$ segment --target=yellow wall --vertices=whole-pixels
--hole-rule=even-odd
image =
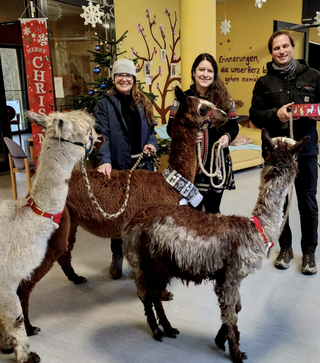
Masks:
[[[184,55],[183,59],[176,64],[178,73],[182,74],[182,89],[188,88],[190,84],[190,66],[187,60],[195,57],[195,49],[200,49],[216,55],[220,74],[233,98],[244,102],[244,106],[238,110],[238,114],[247,115],[251,104],[252,91],[256,81],[266,69],[266,63],[272,60],[267,48],[267,42],[273,30],[273,20],[279,20],[294,23],[301,24],[303,0],[267,0],[260,9],[254,5],[254,0],[224,1],[216,5],[216,52],[212,47],[212,41],[207,42],[215,31],[207,27],[205,32],[192,38],[192,33],[186,43],[185,39],[178,43],[176,47],[177,61],[180,56],[180,44]],[[170,11],[173,22],[176,9],[177,18],[176,29],[177,35],[180,28],[180,13],[183,17],[183,10],[190,11],[186,4],[192,0],[164,0],[160,1],[144,0],[115,0],[116,31],[117,37],[121,36],[125,31],[129,31],[128,35],[124,42],[121,50],[127,50],[126,57],[131,59],[135,58],[130,47],[135,49],[141,57],[148,57],[146,45],[137,28],[138,23],[145,29],[146,39],[151,51],[155,45],[158,53],[154,57],[152,67],[152,75],[156,76],[159,65],[163,70],[162,76],[157,78],[152,87],[145,86],[145,90],[158,95],[157,103],[160,107],[163,100],[160,94],[166,88],[165,81],[169,72],[167,63],[160,62],[160,48],[163,44],[160,34],[159,26],[162,22],[166,36],[166,45],[168,53],[172,42],[169,19],[165,13],[165,7]],[[150,33],[149,26],[146,16],[146,9],[150,9],[152,20],[155,14],[158,22],[153,28],[155,37],[160,40],[160,46],[153,40]],[[302,38],[297,32],[293,34],[296,41],[295,58],[301,57],[302,51]],[[230,32],[225,35],[221,34],[221,22],[225,20],[225,14],[231,25]],[[173,98],[173,94],[170,90],[167,94],[163,107],[169,108]],[[223,58],[231,57],[246,57],[247,61],[224,62]],[[314,41],[316,31],[315,27],[311,32],[310,39]],[[169,81],[169,91],[173,85],[179,84],[178,79],[173,82]],[[137,76],[141,81],[145,80],[142,70]],[[206,7],[200,9],[205,12],[204,18],[208,18],[208,13]],[[201,18],[196,17],[196,12],[194,16],[201,28]],[[231,68],[236,68],[244,73],[231,72]],[[189,58],[186,55],[188,45],[190,50]],[[159,82],[160,92],[155,86]],[[168,118],[167,112],[164,120]],[[215,13],[211,8],[210,13]]]
[[[181,0],[180,3],[181,25],[181,73],[182,77],[181,81],[183,90],[188,89],[192,83],[191,78],[191,70],[193,62],[198,55],[202,53],[208,53],[216,57],[216,4],[215,0],[201,0],[196,7],[194,0]]]
[[[253,80],[262,75],[267,63],[272,60],[267,48],[267,42],[273,31],[273,20],[279,20],[294,23],[301,24],[302,14],[302,0],[267,0],[260,9],[254,5],[254,0],[242,0],[236,1],[226,2],[226,17],[230,22],[231,27],[230,32],[225,35],[221,34],[220,24],[225,18],[225,3],[217,3],[217,17],[216,21],[217,37],[217,61],[220,74],[227,85],[228,90],[233,98],[244,102],[244,106],[238,110],[238,114],[247,115],[251,104],[252,91],[255,84]],[[256,57],[257,60],[249,59],[249,65],[244,61],[227,63],[222,61],[221,57],[225,58],[234,57],[249,57],[251,56]],[[296,46],[295,58],[299,58],[300,48],[301,50],[299,39]],[[248,73],[248,66],[258,69],[260,73]],[[239,73],[231,72],[231,68],[240,68],[244,73]],[[230,81],[231,77],[240,79],[238,81]],[[228,68],[228,72],[222,72],[223,67]],[[253,79],[250,81],[242,81],[243,78]]]
[[[155,114],[162,114],[163,120],[167,120],[169,110],[173,100],[172,86],[180,84],[179,74],[181,74],[180,51],[180,41],[178,41],[175,50],[176,56],[173,60],[171,48],[179,36],[180,25],[179,0],[164,0],[160,1],[142,0],[115,0],[114,5],[116,29],[116,35],[118,39],[127,29],[128,31],[127,37],[124,41],[121,50],[128,50],[123,56],[132,59],[136,58],[131,49],[133,47],[140,57],[151,59],[154,46],[158,52],[152,58],[151,75],[157,78],[151,86],[144,85],[144,90],[159,96],[156,101]],[[146,14],[146,9],[150,9],[150,18],[152,22],[156,15],[156,25],[152,28],[154,36],[157,42],[153,39],[149,28],[149,23]],[[164,62],[160,62],[160,49],[166,48],[166,53],[168,57],[168,61]],[[175,28],[176,35],[172,36],[169,18],[165,13],[166,7],[171,15],[171,23]],[[170,63],[175,64],[176,77],[170,77]],[[138,74],[138,79],[143,82],[145,81],[144,72],[142,69]],[[144,28],[145,38],[138,31],[137,24]],[[165,42],[163,39],[159,27],[162,24],[165,35]],[[158,75],[159,67],[162,69],[162,76]],[[167,94],[161,95],[161,93],[165,93],[168,88]],[[159,83],[159,89],[157,89],[157,83]],[[158,120],[159,124],[161,124],[161,119]],[[139,63],[141,66],[142,62],[140,59]],[[149,48],[149,53],[146,45],[147,44]]]

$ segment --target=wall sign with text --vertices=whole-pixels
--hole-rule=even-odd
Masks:
[[[267,73],[267,70],[264,65],[262,68],[258,66],[259,62],[258,56],[232,56],[228,57],[224,56],[219,56],[217,60],[219,65],[219,69],[221,74],[221,77],[225,83],[225,84],[243,82],[256,82],[259,77]]]

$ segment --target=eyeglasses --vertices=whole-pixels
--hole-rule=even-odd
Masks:
[[[131,74],[126,74],[118,73],[115,75],[117,79],[122,80],[120,79],[126,78],[127,80],[131,80],[133,79],[133,75]]]

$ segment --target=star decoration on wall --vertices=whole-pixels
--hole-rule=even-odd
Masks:
[[[114,5],[110,5],[108,4],[108,0],[103,0],[105,1],[104,6],[105,6],[109,8],[111,8],[106,12],[106,16],[109,21],[111,17],[114,18],[115,18],[114,14],[113,10],[114,12]]]
[[[105,15],[103,11],[100,11],[100,6],[99,4],[95,5],[97,6],[93,5],[91,1],[89,1],[88,6],[82,6],[82,9],[85,11],[79,16],[85,19],[84,25],[86,25],[91,24],[93,28],[95,28],[97,23],[98,24],[102,24],[102,22],[101,18]]]
[[[316,17],[314,17],[314,18],[316,22],[316,23],[320,24],[320,12],[317,11],[316,13]]]
[[[255,0],[255,6],[259,7],[257,8],[262,8],[263,3],[267,1],[265,0]]]
[[[220,30],[221,28],[221,33],[225,35],[229,32],[231,31],[229,29],[231,28],[230,21],[227,21],[226,19],[222,22],[221,23]]]

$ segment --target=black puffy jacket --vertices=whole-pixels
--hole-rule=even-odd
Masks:
[[[267,64],[268,73],[258,79],[253,91],[252,104],[249,111],[250,115],[250,119],[255,126],[259,128],[265,128],[269,133],[271,137],[282,136],[289,136],[289,132],[288,123],[282,123],[277,116],[277,112],[282,106],[291,102],[298,104],[305,104],[320,103],[320,75],[318,71],[309,67],[304,60],[300,60],[296,71],[293,76],[288,77],[280,75],[272,66],[272,62]],[[310,138],[302,150],[299,155],[318,155],[318,136],[317,132],[316,121],[306,117],[301,118],[293,121],[293,131],[294,139],[298,140],[307,134]]]

